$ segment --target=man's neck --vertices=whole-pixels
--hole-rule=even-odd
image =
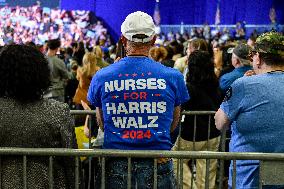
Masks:
[[[46,55],[51,57],[56,55],[57,50],[51,50],[49,49],[47,53],[48,54]]]
[[[127,54],[125,55],[130,56],[143,56],[148,57],[150,48],[149,47],[133,48],[131,48],[131,47],[127,49]]]
[[[266,65],[261,71],[261,73],[276,72],[284,72],[284,66],[270,66]]]
[[[127,54],[127,56],[132,57],[148,57],[148,55],[144,54],[132,53],[134,54]]]

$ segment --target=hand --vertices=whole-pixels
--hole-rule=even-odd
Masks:
[[[122,58],[118,57],[113,61],[115,62],[117,62]]]
[[[84,126],[84,132],[85,136],[89,138],[90,136],[90,134],[88,126],[89,115],[87,115],[86,118]],[[85,111],[86,110],[91,110],[91,109],[87,103],[82,100],[81,99],[81,103]]]
[[[89,129],[87,126],[88,125],[84,125],[83,129],[84,127],[84,133],[87,138],[91,137],[90,136]]]
[[[252,70],[247,70],[249,71],[245,72],[244,76],[252,76],[257,74]]]

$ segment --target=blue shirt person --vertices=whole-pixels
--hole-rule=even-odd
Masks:
[[[227,91],[233,82],[237,79],[243,76],[247,71],[252,69],[252,66],[251,68],[249,57],[248,58],[250,48],[249,46],[244,44],[241,44],[237,46],[238,47],[228,49],[228,53],[232,53],[232,65],[233,65],[235,69],[233,71],[223,75],[220,79],[220,87],[224,95],[226,91]]]
[[[230,125],[232,131],[230,145],[230,152],[253,152],[280,153],[284,153],[284,142],[283,138],[284,132],[283,122],[284,112],[284,103],[283,99],[284,93],[284,45],[283,43],[284,39],[283,35],[273,32],[263,34],[257,39],[255,48],[251,52],[253,68],[256,75],[248,77],[243,77],[238,79],[234,82],[226,93],[226,96],[215,116],[215,124],[218,129],[228,128]],[[236,160],[236,188],[247,189],[259,188],[259,161],[255,160]],[[232,167],[230,167],[230,173],[229,186],[232,187]],[[284,186],[265,186],[262,188],[280,188]]]
[[[97,117],[99,124],[104,130],[104,140],[103,149],[110,149],[139,150],[170,150],[172,146],[170,136],[170,132],[174,130],[178,123],[180,112],[180,105],[189,99],[189,98],[182,74],[171,68],[166,67],[159,63],[148,58],[150,48],[154,45],[155,39],[155,27],[152,18],[148,14],[138,11],[127,16],[121,27],[122,36],[121,39],[126,52],[126,57],[106,68],[100,70],[92,79],[88,93],[88,99],[92,105],[96,106]],[[131,183],[132,187],[153,188],[153,159],[149,158],[144,159],[132,158]],[[128,171],[127,166],[127,159],[118,158],[114,159],[108,159],[106,166],[106,188],[126,188]],[[163,159],[158,162],[157,170],[158,188],[175,188],[172,161],[168,159]]]

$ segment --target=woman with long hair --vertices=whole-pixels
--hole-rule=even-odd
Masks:
[[[214,64],[211,57],[208,52],[197,50],[191,53],[188,60],[187,88],[191,98],[186,103],[182,105],[183,110],[190,111],[216,111],[221,102],[221,94],[218,80],[214,72]],[[220,132],[215,128],[213,116],[209,119],[211,124],[208,127],[208,122],[209,120],[208,115],[197,116],[195,121],[195,116],[189,115],[184,118],[181,124],[181,134],[178,138],[172,150],[195,151],[218,151],[220,136]],[[206,160],[204,159],[198,159],[195,164],[196,170],[196,179],[193,183],[192,188],[205,188]],[[185,159],[183,162],[183,184],[184,188],[191,188],[191,184],[192,172],[188,165],[190,159]],[[217,160],[210,160],[209,171],[209,188],[215,188],[217,165]]]
[[[79,82],[78,87],[74,96],[73,101],[76,105],[81,105],[81,100],[84,100],[82,101],[87,102],[87,92],[92,78],[95,73],[100,69],[97,65],[97,58],[95,54],[91,52],[86,52],[83,58],[83,65],[77,69],[77,73],[76,77]]]
[[[83,61],[82,60],[83,65],[77,69],[77,73],[76,77],[79,82],[76,92],[74,96],[73,101],[76,105],[76,109],[81,110],[83,110],[82,101],[88,104],[89,104],[87,100],[87,94],[90,83],[92,78],[95,74],[100,68],[97,65],[97,56],[92,52],[88,52],[84,54]],[[76,118],[77,124],[82,125],[87,121],[86,116],[77,116]],[[84,130],[86,135],[89,135],[89,131],[86,124],[85,125]]]

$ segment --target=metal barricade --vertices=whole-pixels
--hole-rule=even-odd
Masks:
[[[132,158],[155,158],[154,165],[155,163],[154,174],[154,188],[157,189],[157,159],[162,157],[166,158],[189,159],[206,159],[233,160],[233,184],[232,188],[236,188],[236,160],[260,160],[260,171],[259,188],[262,188],[262,184],[284,184],[283,176],[278,173],[283,173],[284,157],[284,153],[241,153],[219,152],[197,152],[177,151],[147,151],[147,152],[139,150],[140,151],[130,150],[106,150],[98,149],[90,150],[68,149],[64,149],[56,148],[58,149],[42,148],[0,148],[0,157],[9,155],[18,156],[23,156],[23,182],[24,180],[23,187],[25,189],[27,188],[27,171],[26,166],[29,156],[49,156],[49,167],[48,171],[49,179],[49,188],[52,189],[53,187],[53,157],[62,156],[74,156],[76,163],[75,170],[74,170],[76,177],[74,181],[76,187],[74,188],[79,188],[79,157],[81,156],[94,157],[98,157],[102,158],[104,162],[106,157],[123,157],[128,158],[128,171],[129,175],[128,180],[128,189],[131,185],[131,173],[130,169],[131,163],[130,163]],[[275,163],[276,162],[278,166],[281,165],[277,170],[275,168],[273,174],[278,176],[275,177],[273,181],[269,181],[270,178],[267,171],[271,171],[270,163],[271,161]],[[101,179],[102,183],[102,187],[100,188],[105,188],[105,177],[104,172]],[[102,166],[102,172],[105,171],[105,163],[103,163]],[[1,166],[0,171],[1,173]]]
[[[262,188],[262,184],[268,185],[269,184],[284,184],[284,179],[281,179],[284,168],[284,154],[252,153],[234,153],[224,152],[225,150],[226,133],[224,131],[221,136],[220,149],[221,152],[197,151],[147,151],[147,152],[139,150],[111,150],[93,149],[91,146],[91,138],[89,137],[89,149],[50,149],[32,148],[34,149],[26,148],[0,148],[0,163],[2,157],[8,155],[17,155],[23,157],[23,188],[27,188],[27,162],[30,156],[49,156],[49,167],[48,171],[49,181],[49,188],[54,188],[53,177],[54,167],[53,169],[54,157],[59,156],[75,156],[75,188],[79,188],[79,183],[80,181],[79,174],[81,170],[79,170],[80,158],[83,156],[88,157],[89,163],[89,173],[88,184],[84,188],[91,188],[91,172],[96,170],[92,170],[91,162],[90,160],[95,157],[101,159],[101,188],[105,188],[106,176],[106,158],[113,157],[123,157],[127,158],[128,165],[127,188],[131,188],[131,162],[133,158],[154,158],[154,188],[156,189],[158,185],[157,174],[158,176],[157,169],[158,165],[157,160],[159,158],[174,158],[178,159],[178,169],[176,177],[177,179],[177,188],[183,188],[183,171],[181,163],[184,159],[190,159],[194,160],[201,159],[206,159],[206,167],[205,188],[210,188],[208,178],[209,172],[208,168],[210,164],[210,160],[215,159],[219,160],[218,188],[221,189],[224,171],[224,160],[232,160],[233,164],[233,172],[232,187],[236,189],[236,160],[260,160],[260,177],[259,188]],[[189,116],[194,116],[194,136],[196,136],[196,122],[197,116],[204,115],[209,115],[207,142],[209,141],[210,135],[210,124],[211,117],[216,113],[213,111],[191,111],[189,112],[182,112],[182,115]],[[71,115],[95,115],[95,111],[76,110],[72,110]],[[0,187],[1,185],[1,162],[0,164]],[[272,166],[274,171],[268,171]],[[88,122],[91,123],[91,116]],[[89,124],[90,131],[92,125]],[[181,131],[179,129],[179,136]]]
[[[197,151],[195,149],[195,140],[197,133],[197,116],[204,116],[208,115],[207,140],[207,152],[209,149],[208,150],[209,146],[208,144],[210,139],[210,131],[211,119],[213,115],[214,117],[215,111],[184,111],[181,113],[181,117],[179,123],[179,132],[178,137],[180,136],[181,132],[181,124],[182,116],[194,116],[194,122],[193,145],[193,151]],[[177,179],[179,187],[179,188],[183,188],[183,167],[181,159],[180,158],[178,162],[177,160]],[[219,160],[219,164],[218,179],[219,187],[217,188],[221,189],[222,187],[223,180],[224,174],[224,160]],[[95,115],[95,111],[76,110],[72,110],[71,113],[73,115]],[[206,165],[205,184],[205,188],[209,188],[209,172],[210,160],[206,159]],[[220,151],[225,152],[226,133],[222,132],[221,136],[220,147]],[[89,175],[91,175],[91,170],[92,172],[91,165],[91,160],[89,157]],[[194,163],[194,158],[191,162],[191,169],[194,169],[195,164]],[[91,179],[89,176],[88,181],[88,189],[90,188],[91,183]],[[192,175],[191,180],[191,187],[193,186],[194,178]],[[89,136],[89,148],[91,148],[91,139]],[[178,150],[180,150],[180,143],[178,139]],[[88,125],[89,129],[90,130],[94,128],[91,128],[91,124]],[[91,123],[91,116],[89,119],[89,123]],[[105,163],[103,159],[101,163]],[[128,180],[131,181],[129,176]],[[131,162],[130,159],[129,162]]]
[[[181,116],[194,116],[193,131],[193,141],[189,141],[193,143],[193,147],[192,151],[196,151],[196,137],[198,133],[198,129],[197,120],[198,116],[208,116],[207,134],[207,138],[206,151],[210,151],[209,147],[210,133],[210,127],[212,123],[212,119],[216,112],[214,111],[184,111]],[[180,159],[177,163],[177,178],[179,186],[179,188],[183,188],[183,180],[184,174],[182,162]],[[219,184],[218,188],[221,189],[222,187],[224,176],[224,160],[219,160],[218,171],[218,175],[216,175],[218,179],[218,184]],[[225,152],[225,144],[227,139],[226,136],[226,131],[222,131],[224,132],[220,133],[221,137],[220,142],[219,151],[224,152]],[[205,183],[204,187],[209,189],[209,174],[210,160],[206,159]],[[194,177],[193,174],[196,175],[198,172],[192,170],[196,170],[195,162],[196,160],[191,158],[190,169],[192,173],[190,186],[193,188]],[[184,117],[180,120],[179,126],[180,124],[179,131],[179,138],[181,135],[181,123],[183,119],[184,121]],[[178,150],[180,150],[180,140],[178,140]],[[216,168],[217,170],[217,166],[216,164]],[[213,174],[215,173],[210,173]]]

